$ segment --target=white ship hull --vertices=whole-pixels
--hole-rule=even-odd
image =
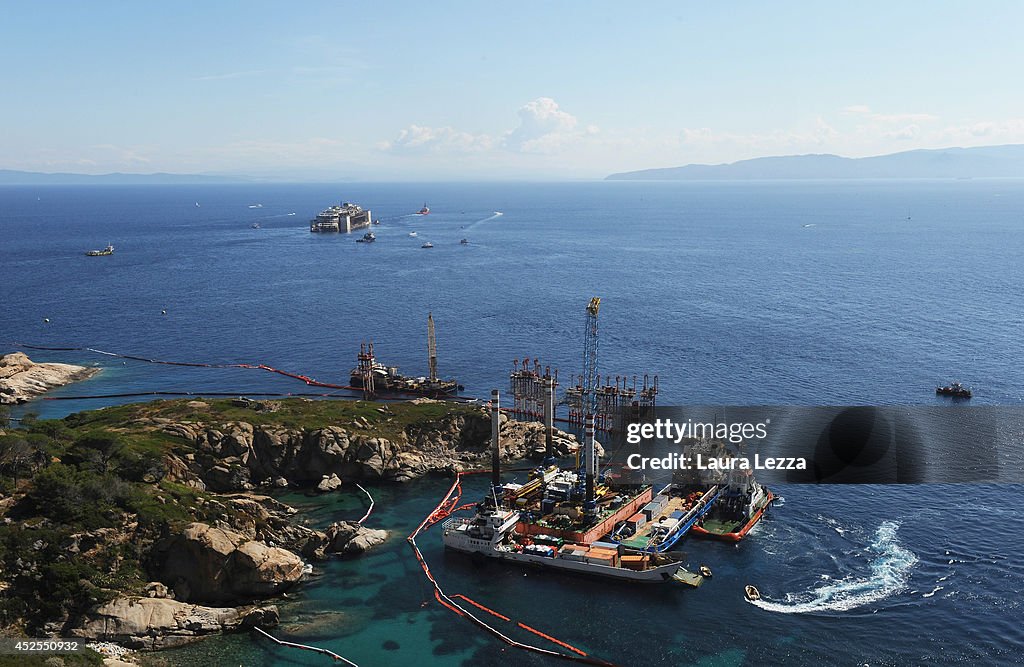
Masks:
[[[443,537],[444,545],[448,548],[468,554],[480,554],[487,557],[532,566],[640,583],[660,583],[672,580],[673,576],[680,568],[679,563],[671,563],[642,570],[634,570],[565,558],[557,555],[551,556],[512,551],[502,546],[499,540],[474,537],[468,534],[468,522],[456,520],[452,522],[446,522]],[[515,519],[498,529],[498,535],[502,535],[515,524]]]

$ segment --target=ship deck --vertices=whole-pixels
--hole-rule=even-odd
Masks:
[[[689,509],[690,505],[684,497],[672,496],[662,512],[644,525],[640,531],[627,539],[621,540],[619,543],[628,548],[640,550],[646,549],[652,538],[651,531],[654,525],[661,519],[670,516],[673,511],[685,511]]]

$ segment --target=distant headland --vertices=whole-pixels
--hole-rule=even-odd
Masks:
[[[174,185],[239,183],[250,182],[244,177],[197,174],[150,173],[146,174],[124,173],[112,173],[95,175],[75,173],[49,173],[0,169],[0,185],[85,185],[94,184],[127,185],[133,184]]]
[[[691,164],[684,166],[641,170],[611,174],[604,180],[746,180],[769,179],[844,179],[965,178],[1024,177],[1024,144],[963,148],[923,149],[862,158],[849,158],[831,154],[816,154],[764,157],[723,164]]]

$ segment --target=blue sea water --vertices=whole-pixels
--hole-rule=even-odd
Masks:
[[[568,375],[581,370],[583,309],[590,296],[601,295],[601,373],[659,375],[662,404],[938,405],[933,386],[956,378],[974,387],[977,404],[1019,405],[1024,397],[1022,357],[1024,182],[981,180],[915,182],[415,184],[0,187],[0,350],[13,351],[11,343],[94,348],[163,359],[206,362],[260,362],[332,382],[345,382],[360,341],[374,340],[379,357],[409,372],[426,372],[425,317],[435,315],[441,374],[458,376],[472,396],[504,385],[513,358],[537,357]],[[441,550],[435,528],[419,541],[434,571],[450,592],[460,592],[609,661],[624,665],[1013,664],[1024,654],[1024,613],[1016,594],[1024,583],[1022,487],[1009,485],[817,486],[779,486],[785,502],[740,546],[688,541],[684,547],[695,563],[709,563],[716,577],[699,590],[635,588],[471,563]],[[362,664],[543,664],[545,659],[507,650],[433,602],[404,539],[446,490],[449,481],[431,477],[406,486],[377,488],[376,524],[394,532],[388,545],[358,560],[326,562],[315,579],[283,606],[282,636],[326,646]],[[99,377],[55,392],[66,396],[144,391],[304,392],[294,380],[255,370],[168,367],[81,353],[30,353],[36,359],[102,365]],[[185,664],[321,664],[320,657],[275,649],[241,634],[166,655]],[[375,244],[356,244],[354,236],[309,234],[307,220],[321,208],[342,199],[359,202],[381,220]],[[330,499],[289,498],[322,522],[361,515],[358,495]],[[35,401],[27,408],[48,417],[112,403],[108,400]],[[741,597],[745,583],[755,583],[767,599],[757,607]],[[88,258],[84,250],[115,244],[111,257]],[[426,200],[430,216],[412,215]]]

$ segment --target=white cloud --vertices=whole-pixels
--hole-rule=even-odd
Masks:
[[[764,133],[736,133],[725,131],[716,131],[708,127],[696,128],[684,128],[679,135],[684,148],[711,153],[705,149],[718,149],[725,148],[730,155],[739,154],[747,157],[772,154],[772,151],[798,151],[819,150],[829,147],[841,134],[822,117],[818,115],[810,127],[787,130],[775,130]]]
[[[599,134],[600,130],[596,125],[590,124],[583,127],[575,116],[561,109],[555,100],[541,96],[518,109],[519,123],[515,128],[495,135],[487,134],[473,134],[450,127],[433,127],[413,124],[400,131],[396,139],[378,144],[378,149],[397,154],[466,154],[495,153],[502,149],[511,153],[551,155],[562,152],[569,146]]]
[[[983,145],[1005,143],[1024,143],[1024,118],[1014,118],[998,121],[981,121],[947,126],[937,134],[946,142],[957,145]]]
[[[921,128],[916,124],[911,124],[901,128],[884,133],[883,137],[899,140],[907,140],[916,139],[920,137],[922,133]]]
[[[898,123],[905,122],[916,123],[933,121],[938,120],[937,116],[927,113],[880,113],[872,111],[867,105],[851,105],[842,109],[842,114],[862,117],[868,120],[883,123]]]
[[[381,143],[380,148],[386,151],[401,153],[471,153],[485,151],[491,149],[494,144],[493,138],[485,134],[475,135],[448,127],[433,128],[414,124],[400,131],[399,136],[394,140]]]
[[[540,97],[526,104],[517,111],[520,121],[519,126],[507,133],[504,139],[504,145],[511,150],[527,153],[537,153],[548,154],[557,152],[583,135],[596,133],[596,126],[589,126],[581,132],[576,130],[578,118],[560,109],[557,101],[547,97]]]

